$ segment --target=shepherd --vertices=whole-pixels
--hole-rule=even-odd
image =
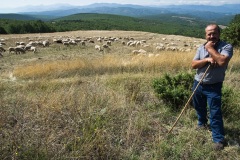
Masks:
[[[232,45],[221,40],[220,39],[220,27],[216,24],[209,24],[205,29],[205,37],[207,42],[198,48],[195,56],[192,61],[192,68],[197,70],[196,74],[194,78],[193,90],[195,90],[192,100],[193,100],[193,104],[197,114],[198,122],[197,129],[210,129],[212,134],[213,146],[214,150],[220,150],[224,149],[225,140],[224,137],[224,126],[221,107],[222,87],[225,76],[225,72],[228,66],[228,64],[233,55],[233,49]],[[211,67],[210,68],[197,88],[196,87],[201,79],[207,68],[210,62]],[[207,112],[207,105],[209,108],[209,118]],[[208,119],[210,123],[210,128],[208,126]]]

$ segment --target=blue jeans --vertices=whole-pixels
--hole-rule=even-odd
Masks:
[[[218,83],[212,84],[200,84],[195,92],[193,96],[193,104],[197,113],[198,119],[198,124],[199,126],[204,125],[206,125],[208,121],[207,112],[207,104],[209,108],[209,113],[210,125],[212,132],[213,143],[214,142],[222,142],[224,139],[224,128],[222,116],[221,105],[221,98],[222,94],[221,92],[222,86],[222,82]],[[193,92],[196,87],[198,83],[199,82],[195,80],[193,86]]]

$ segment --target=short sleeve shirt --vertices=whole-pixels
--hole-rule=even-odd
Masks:
[[[225,77],[225,72],[227,68],[228,65],[221,67],[211,67],[206,74],[202,82],[205,84],[212,84],[220,82],[223,82]],[[230,59],[233,55],[233,49],[232,45],[227,43],[223,41],[219,41],[217,46],[215,47],[217,51],[221,54],[229,57]],[[210,55],[205,48],[204,45],[201,45],[197,50],[196,54],[193,60],[200,60],[205,58],[210,57]],[[208,66],[208,65],[203,66],[205,67],[199,68],[198,67],[197,72],[195,76],[195,80],[200,81]]]

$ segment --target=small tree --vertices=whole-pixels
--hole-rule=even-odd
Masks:
[[[236,15],[235,17],[228,27],[224,29],[221,37],[222,39],[230,43],[234,46],[236,47],[240,47],[240,14]]]

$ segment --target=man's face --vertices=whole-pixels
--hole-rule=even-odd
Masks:
[[[218,30],[218,27],[214,25],[209,25],[211,26],[208,26],[205,30],[206,35],[205,36],[207,41],[211,41],[215,43],[219,40],[220,34]]]

